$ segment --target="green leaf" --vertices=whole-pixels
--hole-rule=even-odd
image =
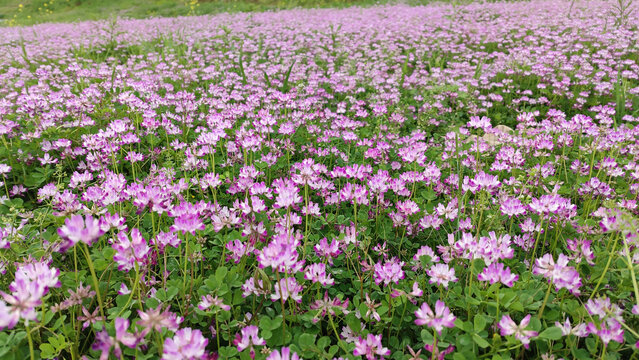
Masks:
[[[272,322],[270,318],[266,316],[264,316],[260,318],[259,323],[259,328],[263,330],[270,330],[272,325]]]
[[[489,345],[489,343],[484,339],[477,334],[473,334],[472,337],[474,341],[479,347],[483,348],[487,348]]]
[[[330,337],[326,336],[324,336],[317,340],[317,347],[323,350],[324,349],[331,344],[331,340]]]
[[[315,346],[315,341],[316,335],[310,334],[302,334],[299,339],[299,345],[303,350],[306,348],[311,348]]]
[[[538,335],[539,338],[551,340],[558,340],[562,337],[562,333],[561,329],[555,326],[546,329]]]
[[[466,358],[463,354],[459,353],[454,353],[453,355],[453,359],[456,360],[465,360]]]
[[[428,201],[432,201],[432,200],[436,199],[437,196],[434,190],[430,189],[426,189],[428,190],[423,190],[421,193],[422,197]]]
[[[520,301],[516,301],[509,305],[508,308],[509,309],[514,311],[523,312],[524,310],[524,308]]]
[[[45,359],[52,359],[56,357],[58,353],[57,353],[52,345],[47,343],[45,343],[40,345],[39,347],[41,351],[41,357]]]
[[[485,327],[487,322],[483,315],[477,314],[476,314],[474,318],[474,330],[475,332],[479,332],[483,330]]]
[[[330,358],[331,357],[332,357],[338,352],[339,348],[337,345],[332,345],[329,349],[328,353]]]
[[[228,272],[228,269],[225,267],[218,267],[215,274],[215,277],[218,283],[222,283]]]
[[[350,313],[346,318],[346,322],[349,328],[356,333],[359,333],[361,330],[361,323],[359,319],[353,314],[355,313]]]

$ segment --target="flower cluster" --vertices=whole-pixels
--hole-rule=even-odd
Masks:
[[[0,357],[86,359],[116,358],[297,360],[302,358],[351,359],[409,358],[636,358],[638,353],[639,273],[639,44],[639,17],[614,15],[609,1],[537,1],[527,2],[477,3],[424,5],[391,4],[357,8],[300,10],[40,25],[27,28],[0,27],[0,339]]]

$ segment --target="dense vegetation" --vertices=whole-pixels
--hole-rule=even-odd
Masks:
[[[378,359],[637,358],[639,342],[638,232],[639,152],[639,83],[638,20],[604,2],[538,2],[320,9],[189,17],[51,24],[0,28],[0,170],[2,195],[0,209],[0,358],[279,359]]]
[[[116,17],[132,18],[167,17],[200,15],[227,12],[267,11],[300,8],[364,6],[393,2],[388,0],[141,0],[135,1],[123,0],[4,0],[0,2],[0,24],[11,25],[28,25],[46,22],[72,22],[82,20],[98,20]],[[415,5],[428,2],[430,0],[409,0],[405,2]]]

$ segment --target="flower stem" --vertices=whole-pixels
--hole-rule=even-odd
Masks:
[[[337,330],[333,320],[332,316],[329,311],[328,315],[329,317],[329,321],[334,332],[338,340],[338,343],[343,350],[347,353],[349,352],[343,343],[343,342]]]
[[[627,242],[625,239],[623,241],[625,253],[626,258],[630,272],[634,290],[635,294],[635,301],[637,305],[638,307],[639,305],[639,286],[638,286],[636,277],[634,269],[634,264],[630,256],[630,253]]]
[[[287,340],[286,339],[286,335],[285,337],[286,331],[286,313],[284,299],[284,295],[282,289],[281,283],[281,279],[279,273],[279,272],[276,268],[276,275],[280,292],[280,298],[282,313],[283,318],[282,325],[282,329],[283,341]]]
[[[553,284],[552,281],[548,283],[550,284],[549,285],[546,294],[538,315],[538,318],[541,319],[546,305],[548,299],[550,294],[551,289]]]
[[[24,325],[26,326],[26,330],[29,347],[30,357],[31,360],[35,360],[34,349],[33,341],[31,335],[31,330],[29,326],[30,325]]]
[[[598,281],[589,298],[590,300],[595,295],[605,276],[606,275],[610,265],[617,246],[619,236],[617,234],[613,243],[613,247],[612,250],[609,255],[608,259],[601,276],[600,277]]]
[[[436,358],[437,346],[437,333],[435,330],[434,335],[433,344],[431,356],[431,360],[435,360],[437,357]]]
[[[90,256],[90,253],[87,245],[83,243],[83,248],[85,256],[86,257],[90,272],[91,273],[93,282],[97,296],[101,315],[106,322],[106,320],[103,303],[99,287],[99,283],[96,275],[94,265]]]
[[[499,321],[500,305],[500,298],[499,294],[500,286],[498,286],[495,292],[496,304],[496,320]]]

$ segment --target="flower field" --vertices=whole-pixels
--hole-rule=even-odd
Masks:
[[[0,359],[476,359],[639,359],[639,126],[639,20],[606,2],[534,1],[463,5],[381,6],[91,22],[0,29]]]

